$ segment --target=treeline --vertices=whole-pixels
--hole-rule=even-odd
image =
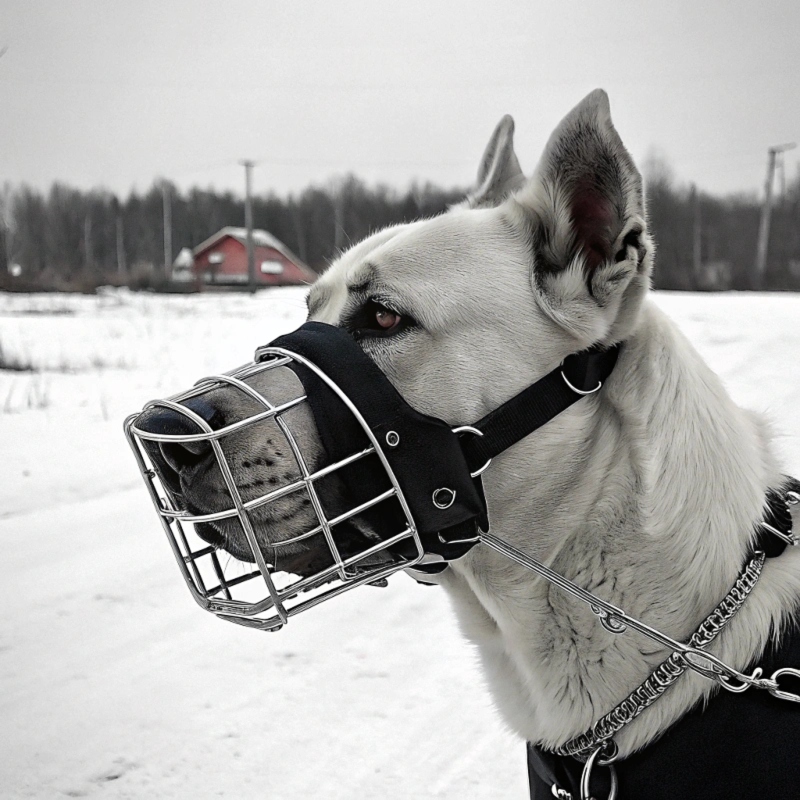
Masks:
[[[167,284],[169,272],[165,267],[164,209],[165,195],[171,212],[171,262],[183,247],[192,248],[226,225],[243,225],[244,200],[230,192],[196,189],[182,192],[172,184],[157,181],[145,194],[132,193],[124,200],[104,190],[82,191],[57,183],[45,194],[26,186],[6,187],[0,193],[0,288],[89,290],[104,283],[159,288]],[[649,214],[658,249],[654,281],[658,288],[689,290],[766,288],[800,290],[800,181],[794,183],[773,207],[766,274],[756,284],[754,268],[761,208],[756,196],[718,198],[676,186],[666,173],[648,180]],[[446,190],[430,184],[412,186],[406,191],[368,186],[353,176],[283,198],[271,193],[253,198],[254,227],[269,230],[314,269],[320,272],[337,252],[383,226],[436,215],[464,196],[462,190]]]
[[[671,180],[662,176],[647,181],[648,208],[651,228],[657,245],[654,280],[657,288],[680,290],[698,290],[751,289],[800,291],[800,180],[796,181],[773,202],[765,272],[760,276],[756,275],[755,267],[762,203],[755,195],[738,195],[721,198],[698,192],[690,187],[676,187]]]
[[[0,282],[0,288],[34,283],[46,288],[85,289],[104,283],[159,287],[166,280],[164,228],[164,204],[168,202],[172,245],[166,259],[171,263],[183,247],[193,248],[226,225],[244,225],[244,199],[229,192],[195,189],[184,193],[172,184],[157,181],[145,194],[132,193],[124,200],[104,190],[82,191],[57,183],[45,195],[27,186],[5,188],[0,198]],[[383,226],[438,214],[464,197],[461,190],[445,190],[432,185],[414,185],[403,193],[381,186],[371,188],[352,176],[323,187],[313,187],[284,199],[274,194],[253,197],[253,226],[271,232],[312,268],[320,272],[337,252]],[[14,281],[8,276],[19,272]]]

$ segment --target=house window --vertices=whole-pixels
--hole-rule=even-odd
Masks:
[[[225,259],[225,254],[222,252],[214,252],[209,255],[208,262],[213,265],[218,265],[223,263]]]
[[[262,274],[275,275],[281,275],[284,270],[284,266],[280,261],[274,260],[266,260],[261,262],[260,270]]]

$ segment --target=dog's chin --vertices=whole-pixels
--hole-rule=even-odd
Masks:
[[[286,540],[291,538],[292,533],[285,528],[285,520],[279,534],[275,522],[269,519],[252,518],[257,542],[267,564],[276,572],[288,573],[303,578],[308,578],[327,570],[334,565],[335,561],[321,534],[305,541],[289,544]],[[239,521],[226,518],[218,521],[194,524],[199,537],[207,543],[228,554],[238,561],[249,564],[256,564],[256,559]],[[341,559],[347,559],[371,547],[378,539],[371,526],[357,517],[337,525],[334,536]],[[190,490],[174,495],[176,500],[185,510],[194,515],[215,513],[201,496]],[[384,551],[358,562],[350,571],[357,572],[387,565],[395,561],[395,557]],[[300,535],[314,523],[315,519],[309,516],[304,527],[301,523],[302,515],[298,515],[293,521],[298,527],[295,535]]]
[[[329,569],[335,562],[327,547],[315,547],[300,543],[288,545],[278,546],[271,544],[262,545],[261,550],[267,563],[277,572],[288,573],[303,578],[309,578]],[[240,540],[241,536],[231,536],[230,531],[222,532],[214,528],[213,532],[197,530],[200,536],[243,563],[255,563],[255,559],[248,543]],[[341,557],[345,559],[365,549],[372,543],[354,528],[338,538],[337,544]],[[395,559],[389,552],[381,552],[359,562],[348,571],[357,573],[393,563]],[[266,532],[257,527],[255,532],[258,540],[269,539]]]
[[[304,578],[312,576],[331,566],[333,561],[329,553],[321,548],[307,547],[301,544],[288,545],[276,547],[270,544],[263,544],[260,548],[266,562],[276,572],[288,573]],[[241,562],[255,565],[256,560],[248,542],[243,537],[241,530],[231,531],[229,526],[206,523],[198,523],[196,530],[200,538]],[[256,540],[269,539],[267,533],[256,526]]]

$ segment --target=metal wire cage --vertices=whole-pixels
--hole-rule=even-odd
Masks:
[[[166,399],[150,401],[142,411],[125,419],[125,432],[182,574],[196,603],[226,621],[262,630],[278,630],[293,616],[362,584],[384,585],[389,575],[417,563],[425,554],[409,506],[379,441],[348,397],[322,370],[302,356],[281,348],[265,347],[256,352],[256,361],[232,372],[203,378],[192,389]],[[308,400],[302,390],[291,399],[274,402],[251,384],[255,378],[294,362],[316,373],[350,411],[365,434],[367,443],[346,457],[319,467],[310,466],[285,415]],[[227,438],[249,428],[248,435],[258,436],[258,426],[268,421],[279,430],[288,445],[297,468],[296,475],[256,497],[244,501],[223,445]],[[178,490],[172,489],[151,451],[165,444],[191,445],[200,442],[209,444],[230,500],[230,507],[203,515],[188,512]],[[321,481],[364,459],[372,459],[377,469],[385,469],[388,489],[347,508],[329,509],[319,489]],[[260,508],[296,493],[303,493],[305,506],[313,508],[317,523],[302,532],[262,547],[256,534],[257,520],[253,518]],[[342,552],[339,532],[353,519],[386,502],[395,502],[401,511],[397,516],[403,523],[376,541],[371,539],[355,552]],[[253,412],[215,428],[184,403],[218,389],[242,393]],[[198,526],[222,520],[238,520],[253,556],[253,563],[238,561],[199,535]],[[324,566],[302,576],[276,569],[276,553],[300,542],[325,552]],[[169,409],[192,423],[198,433],[154,433],[137,426],[137,420],[150,409]]]

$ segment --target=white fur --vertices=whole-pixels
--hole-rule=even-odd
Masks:
[[[553,135],[536,174],[523,186],[511,143],[513,128],[505,119],[482,161],[480,186],[466,204],[442,216],[376,234],[340,257],[311,292],[312,318],[336,324],[354,299],[348,289],[372,275],[372,297],[419,321],[419,329],[396,340],[367,341],[364,347],[411,404],[454,425],[471,423],[555,367],[568,354],[595,342],[625,341],[617,367],[601,394],[586,398],[496,459],[484,478],[493,532],[599,596],[683,641],[728,591],[743,563],[766,488],[780,481],[764,423],[732,403],[720,382],[670,320],[646,299],[653,249],[646,227],[640,180],[611,123],[606,94],[595,91],[569,115]],[[624,698],[668,653],[634,632],[615,637],[602,628],[587,607],[491,550],[478,546],[442,576],[465,635],[477,644],[494,700],[509,725],[527,740],[553,747],[580,733]],[[767,565],[755,592],[710,649],[739,669],[762,651],[771,630],[781,631],[800,588],[800,552],[791,550]],[[618,254],[629,231],[642,231],[637,245],[602,263],[586,278],[584,252],[577,245],[569,203],[581,184],[580,163],[590,174],[597,155],[597,147],[619,167],[615,179],[597,178],[616,198],[614,215],[607,227],[611,254]],[[622,756],[649,743],[715,687],[709,681],[690,673],[617,738]],[[561,267],[539,273],[530,233],[548,229],[547,254]]]

